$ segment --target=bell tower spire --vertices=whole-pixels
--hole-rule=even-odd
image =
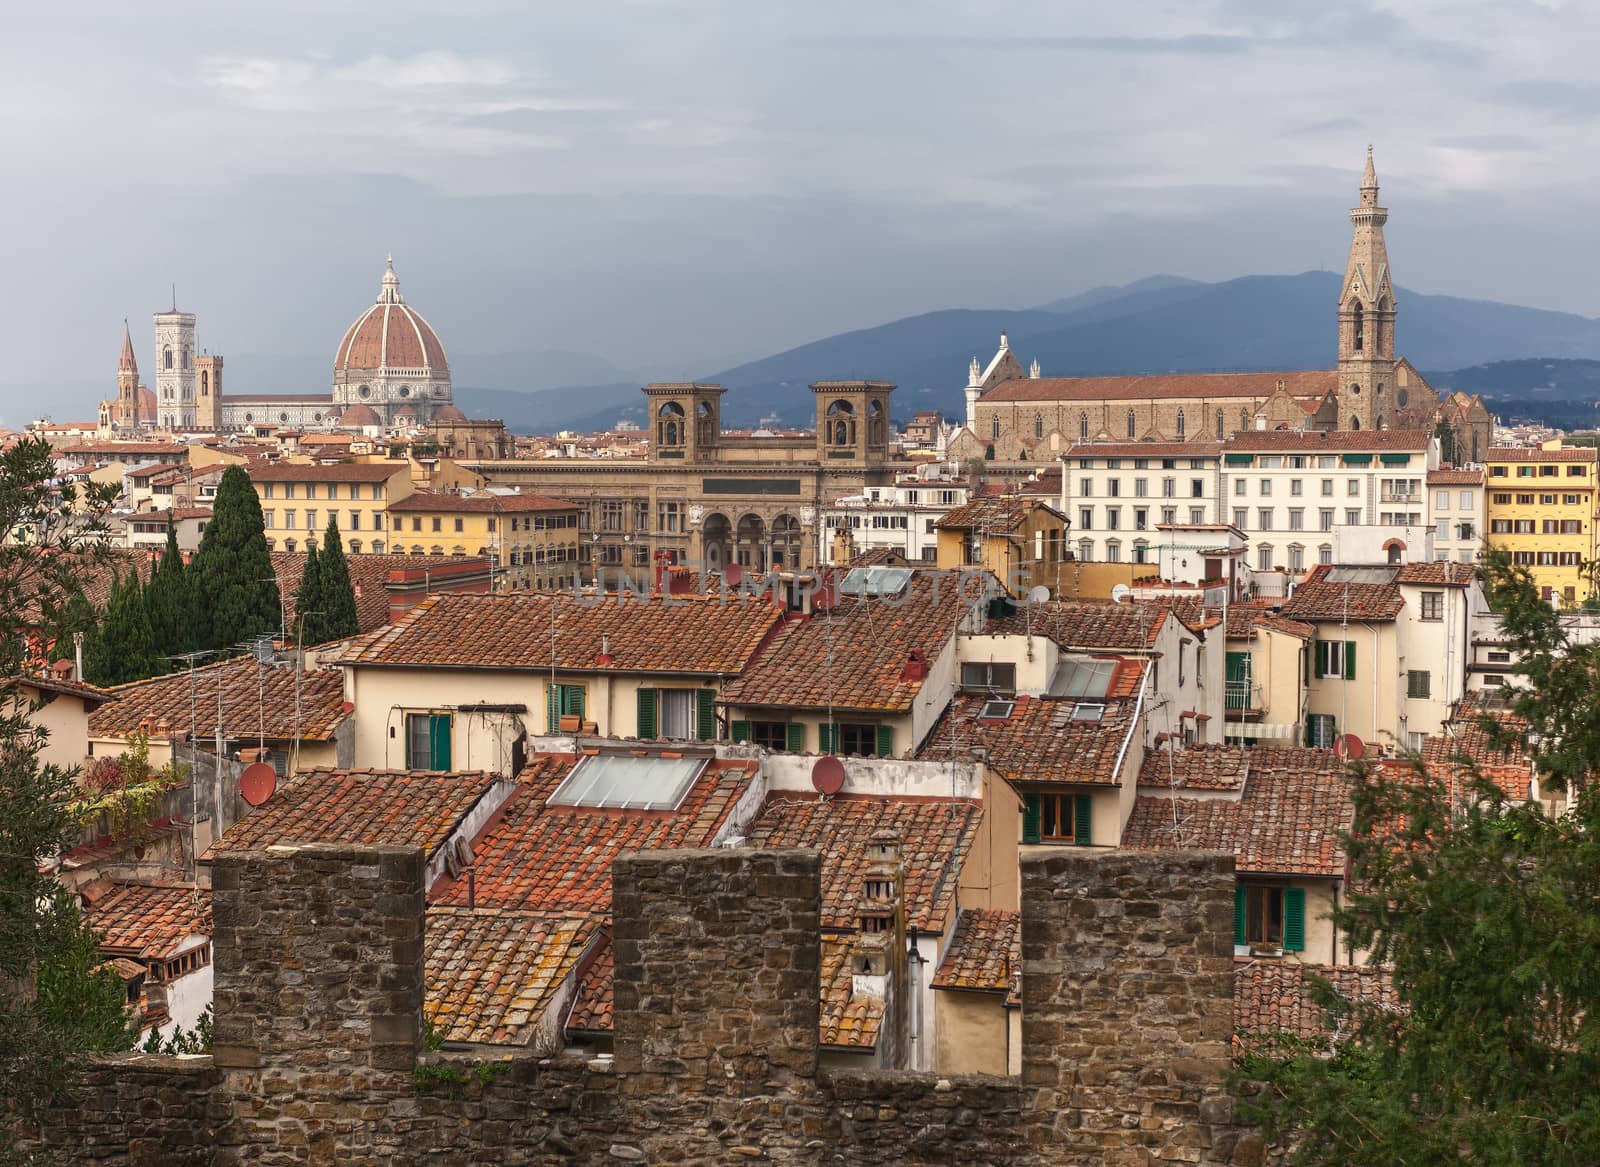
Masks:
[[[1394,413],[1393,392],[1396,305],[1383,230],[1389,212],[1378,203],[1379,186],[1370,145],[1359,189],[1359,205],[1350,211],[1353,235],[1338,307],[1338,424],[1340,429],[1383,428]]]
[[[113,419],[116,424],[131,427],[140,424],[139,374],[127,319],[124,319],[124,335],[117,373],[117,401]]]

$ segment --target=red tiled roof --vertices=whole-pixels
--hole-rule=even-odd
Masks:
[[[1302,639],[1312,639],[1315,635],[1315,628],[1310,624],[1284,617],[1264,606],[1249,603],[1228,606],[1226,613],[1226,637],[1232,639],[1247,639],[1253,636],[1258,629],[1280,632]],[[1210,611],[1220,614],[1221,608],[1214,608]]]
[[[129,955],[146,960],[169,958],[183,942],[192,936],[211,935],[211,895],[208,890],[171,885],[145,885],[124,883],[93,903],[86,913],[89,922],[98,935],[100,950],[108,956]]]
[[[28,673],[8,679],[18,684],[61,696],[70,696],[81,699],[87,708],[92,709],[114,699],[114,692],[93,685],[60,677]]]
[[[908,927],[921,932],[943,932],[955,900],[956,882],[983,813],[981,805],[969,799],[896,798],[861,795],[848,795],[826,799],[800,792],[781,791],[770,795],[748,833],[753,846],[811,848],[821,851],[822,925],[825,929],[856,929],[855,905],[861,893],[868,861],[868,844],[874,832],[888,828],[899,838]]]
[[[1142,458],[1169,458],[1176,457],[1193,458],[1218,457],[1223,447],[1219,441],[1117,441],[1076,443],[1068,448],[1066,456],[1074,458],[1099,457]]]
[[[247,468],[251,482],[274,483],[281,482],[384,483],[398,476],[409,476],[409,466],[404,463],[383,462],[365,463],[315,463],[309,464],[276,462],[272,463],[253,463]]]
[[[496,494],[488,493],[468,494],[446,491],[418,490],[404,498],[390,503],[388,509],[393,512],[446,513],[514,513],[582,510],[584,503],[531,494]]]
[[[826,1047],[855,1050],[871,1050],[876,1046],[881,1029],[884,1012],[884,998],[855,992],[854,977],[849,959],[854,936],[826,934],[821,939],[820,964],[819,1043]]]
[[[1249,774],[1241,799],[1203,799],[1140,795],[1123,834],[1122,846],[1135,849],[1199,848],[1234,852],[1239,872],[1340,878],[1345,874],[1346,858],[1338,833],[1353,825],[1353,805],[1347,784],[1331,751],[1285,750],[1258,752],[1251,757]],[[1274,757],[1299,755],[1296,769],[1280,768]]]
[[[1250,766],[1251,751],[1246,747],[1230,745],[1192,745],[1177,749],[1167,748],[1146,751],[1138,780],[1138,786],[1173,789],[1223,791],[1239,791],[1243,789]]]
[[[1432,438],[1431,431],[1394,429],[1390,430],[1330,431],[1274,430],[1237,432],[1223,445],[1226,452],[1243,452],[1399,451],[1420,453],[1426,451]]]
[[[1594,447],[1566,447],[1550,450],[1534,448],[1506,447],[1491,447],[1486,451],[1483,461],[1487,463],[1506,462],[1595,462],[1600,454]]]
[[[1479,693],[1469,691],[1454,707],[1442,728],[1443,733],[1426,737],[1421,755],[1429,774],[1446,780],[1459,797],[1471,766],[1495,783],[1513,801],[1527,801],[1531,796],[1532,760],[1525,750],[1526,722],[1509,711],[1482,708]],[[1485,719],[1496,722],[1514,736],[1506,745],[1497,744],[1484,724]]]
[[[1113,677],[1113,688],[1100,721],[1073,721],[1077,700],[1017,696],[1010,716],[1002,721],[978,718],[987,698],[980,695],[960,695],[953,701],[916,756],[927,761],[948,761],[953,747],[963,761],[975,746],[987,750],[986,766],[1009,781],[1112,785],[1118,782],[1118,764],[1129,733],[1133,701],[1126,699],[1129,687],[1135,692],[1143,675],[1143,662],[1124,660]]]
[[[613,989],[614,971],[614,955],[609,939],[605,937],[595,951],[593,957],[580,976],[571,1010],[565,1024],[568,1033],[609,1033],[613,1030],[614,1007]]]
[[[1238,957],[1235,961],[1234,992],[1234,1021],[1237,1042],[1249,1048],[1277,1034],[1287,1034],[1306,1041],[1329,1037],[1335,1030],[1326,1011],[1314,998],[1309,978],[1316,977],[1326,982],[1343,1001],[1375,1005],[1393,1011],[1401,1008],[1391,969],[1379,966],[1323,965],[1292,961]]]
[[[1470,470],[1445,468],[1427,472],[1426,481],[1429,486],[1468,486],[1483,485],[1486,473],[1482,469]]]
[[[993,635],[1043,635],[1064,648],[1081,650],[1148,651],[1153,648],[1171,608],[1162,602],[1131,602],[1122,604],[1056,600],[1019,607],[1013,614],[989,619],[984,630]]]
[[[367,633],[390,624],[391,610],[387,583],[390,572],[430,568],[448,562],[454,569],[471,562],[481,563],[486,574],[492,569],[492,562],[489,557],[397,554],[353,554],[346,557],[347,570],[355,593],[358,632]],[[296,600],[306,561],[305,552],[276,551],[271,554],[288,628],[295,628]]]
[[[1156,400],[1174,398],[1268,398],[1276,392],[1280,381],[1285,391],[1295,397],[1318,396],[1337,388],[1338,370],[1299,371],[1080,377],[1074,378],[1018,378],[1001,383],[981,395],[981,403],[1070,400],[1099,402],[1121,400]]]
[[[788,622],[743,676],[726,685],[721,699],[728,705],[851,710],[906,712],[923,688],[924,679],[909,679],[905,669],[911,652],[918,652],[930,667],[951,640],[967,606],[956,580],[932,572],[915,571],[905,591],[895,598],[841,597],[831,613]]]
[[[1020,912],[991,909],[963,909],[932,982],[932,988],[1005,993],[1007,1006],[1020,1004],[1022,966]]]
[[[223,732],[230,738],[248,738],[262,734],[272,740],[329,741],[346,718],[342,677],[337,670],[297,671],[291,666],[258,665],[253,656],[246,655],[203,667],[109,689],[110,700],[89,716],[89,733],[96,737],[121,736],[139,729],[142,721],[166,721],[174,736],[188,733],[192,717],[199,717],[195,728],[202,738],[216,731],[220,689]]]
[[[348,330],[336,354],[335,371],[367,371],[382,368],[428,368],[435,372],[445,372],[448,368],[444,349],[433,329],[415,310],[405,303],[379,302],[367,310]]]
[[[1403,565],[1395,576],[1395,583],[1407,585],[1465,587],[1476,580],[1478,572],[1474,565],[1455,563],[1447,560],[1426,561]]]
[[[731,675],[741,673],[782,616],[780,609],[758,597],[730,596],[607,596],[582,599],[565,593],[468,594],[428,596],[345,661],[359,665],[537,670],[556,666],[559,670],[590,672],[665,672]],[[608,664],[596,661],[604,649],[612,659]]]
[[[1404,599],[1396,583],[1330,582],[1325,578],[1335,569],[1332,565],[1317,565],[1280,611],[1283,616],[1300,621],[1361,620],[1391,620],[1404,609]]]
[[[388,770],[351,770],[313,769],[280,783],[271,799],[243,818],[205,852],[204,859],[225,851],[258,850],[276,844],[321,842],[420,847],[430,855],[453,833],[466,815],[499,780],[483,773]]]
[[[505,910],[435,907],[428,909],[425,933],[425,1016],[445,1041],[525,1046],[534,1039],[544,1013],[575,968],[596,925],[590,917]]]
[[[1020,495],[976,497],[946,513],[936,524],[937,529],[950,530],[984,529],[994,533],[1012,533],[1020,528],[1035,508],[1041,506],[1054,510],[1036,497]]]

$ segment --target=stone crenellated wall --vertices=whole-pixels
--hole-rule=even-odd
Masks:
[[[401,1167],[470,1163],[525,1165],[781,1163],[881,1167],[891,1164],[1100,1165],[1262,1164],[1260,1138],[1232,1126],[1224,1087],[1231,1029],[1232,858],[1207,854],[1032,850],[1023,858],[1024,1058],[1021,1080],[898,1072],[819,1072],[817,1061],[819,858],[814,852],[775,850],[680,851],[626,855],[614,864],[616,1058],[510,1056],[479,1076],[482,1057],[421,1052],[423,877],[421,853],[401,848],[312,845],[227,856],[214,870],[216,1031],[212,1058],[117,1057],[96,1062],[82,1077],[82,1101],[48,1125],[43,1139],[75,1164],[199,1167],[318,1165]]]

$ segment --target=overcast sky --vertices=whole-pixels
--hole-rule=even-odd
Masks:
[[[354,5],[334,1],[92,3],[10,5],[0,49],[1,318],[8,324],[0,415],[37,407],[14,386],[103,380],[109,396],[124,315],[149,374],[151,319],[176,281],[180,306],[199,313],[201,346],[230,354],[332,354],[344,327],[371,301],[390,250],[409,300],[431,319],[452,354],[559,348],[594,353],[652,378],[708,373],[726,362],[934,307],[1023,307],[1099,284],[1166,272],[1207,279],[1341,265],[1365,145],[1375,143],[1396,278],[1411,288],[1600,314],[1598,84],[1591,78],[1600,22],[1595,5],[1467,0],[1345,0],[943,3],[462,0]],[[232,385],[236,391],[323,388],[319,385]]]

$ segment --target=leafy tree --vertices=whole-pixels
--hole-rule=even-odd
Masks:
[[[308,634],[305,643],[319,643],[354,635],[359,631],[355,597],[336,519],[331,516],[322,542],[319,565],[320,608],[323,614],[318,639],[314,642]]]
[[[51,916],[54,935],[38,963],[36,978],[37,1001],[46,1023],[66,1038],[74,1049],[89,1051],[119,1051],[131,1049],[139,1034],[139,1024],[128,1007],[123,981],[106,966],[99,950],[99,939],[81,915],[73,896],[58,888]]]
[[[1443,465],[1454,466],[1457,462],[1457,436],[1454,429],[1446,418],[1440,417],[1436,424],[1434,435],[1440,442],[1440,460]]]
[[[176,525],[169,522],[166,545],[158,566],[152,574],[144,593],[145,605],[157,653],[165,658],[175,656],[190,650],[194,615],[187,572],[177,542]]]
[[[86,663],[95,651],[94,644],[98,632],[99,616],[80,588],[75,588],[60,607],[53,625],[43,633],[48,647],[48,655],[51,660],[76,659],[77,648],[76,635],[83,635],[83,651]]]
[[[141,587],[136,572],[118,578],[113,587],[105,615],[86,661],[90,681],[100,685],[115,685],[145,679],[165,671],[165,660],[157,650]]]
[[[295,608],[300,637],[304,644],[322,643],[320,632],[323,617],[320,566],[317,548],[308,547],[300,581],[296,594]]]
[[[200,647],[227,650],[253,638],[278,631],[281,622],[280,599],[267,543],[259,501],[244,469],[230,465],[224,472],[213,504],[213,515],[190,567],[190,583]]]
[[[61,1098],[71,1055],[91,1044],[106,1044],[123,1009],[103,989],[72,974],[75,937],[82,935],[53,876],[41,864],[67,846],[76,831],[66,805],[76,787],[72,771],[39,762],[48,733],[33,718],[39,709],[18,681],[31,662],[27,633],[62,627],[68,599],[81,589],[82,571],[107,555],[105,516],[116,494],[113,488],[59,482],[48,444],[28,439],[0,453],[0,745],[0,1081],[0,1130]],[[0,1140],[0,1164],[15,1156]]]
[[[1564,1167],[1593,1163],[1600,1144],[1600,1010],[1600,926],[1600,795],[1587,778],[1600,754],[1600,711],[1594,697],[1600,648],[1571,643],[1559,615],[1540,599],[1527,572],[1496,551],[1487,557],[1488,590],[1527,687],[1511,691],[1512,719],[1483,719],[1493,738],[1523,737],[1546,788],[1566,787],[1572,797],[1569,813],[1554,819],[1532,804],[1510,800],[1463,759],[1454,774],[1413,766],[1360,771],[1354,781],[1355,824],[1346,841],[1352,867],[1348,898],[1334,922],[1377,962],[1390,965],[1402,1009],[1393,1012],[1370,1003],[1340,1004],[1346,1037],[1329,1053],[1294,1046],[1246,1064],[1244,1074],[1266,1084],[1253,1113],[1278,1134],[1300,1135],[1295,1163],[1314,1165],[1361,1163],[1376,1167],[1543,1164]]]

